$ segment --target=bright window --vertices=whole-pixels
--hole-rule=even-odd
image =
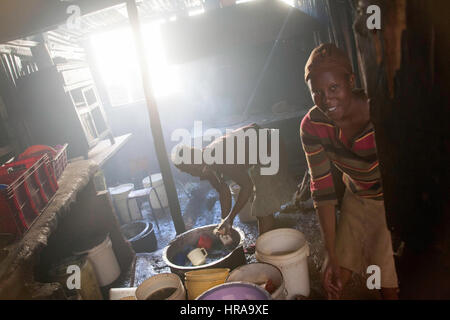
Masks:
[[[117,106],[124,105],[144,100],[144,94],[142,88],[142,81],[139,67],[139,63],[135,49],[133,36],[131,27],[125,27],[119,29],[92,35],[90,40],[94,49],[95,60],[98,65],[99,71],[108,93],[112,106]],[[160,31],[160,25],[165,22],[158,21],[143,25],[142,29],[144,44],[146,48],[146,54],[148,58],[149,70],[152,80],[153,92],[156,98],[174,94],[179,91],[180,84],[177,67],[168,65],[164,53]]]

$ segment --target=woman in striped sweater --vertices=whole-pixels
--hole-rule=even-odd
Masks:
[[[374,265],[379,267],[380,274],[381,296],[386,299],[398,299],[398,284],[393,255],[390,233],[386,224],[382,187],[373,126],[370,121],[369,102],[363,90],[354,90],[355,78],[349,60],[345,53],[332,44],[323,44],[313,50],[305,67],[305,80],[310,90],[315,105],[302,120],[300,130],[301,140],[306,157],[311,178],[310,185],[314,206],[318,214],[324,238],[327,255],[324,266],[323,285],[329,299],[339,299],[342,291],[353,272],[366,276],[367,266]],[[341,171],[346,189],[340,211],[338,224],[336,228],[336,210],[337,200],[330,168],[331,162]]]

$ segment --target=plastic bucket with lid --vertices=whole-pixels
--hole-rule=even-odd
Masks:
[[[218,285],[225,283],[227,277],[229,273],[230,269],[226,268],[213,268],[211,269],[207,269],[191,271],[185,273],[185,282],[186,288],[188,295],[188,300],[194,300],[200,295],[207,290]]]
[[[309,296],[310,292],[310,286],[307,259],[309,255],[309,246],[303,234],[297,230],[289,228],[280,228],[264,233],[257,239],[255,256],[258,261],[271,264],[277,267],[281,270],[284,280],[285,286],[288,292],[287,299],[292,299],[298,295]]]
[[[84,251],[78,252],[74,252],[75,255],[82,255],[87,254],[87,257],[91,263],[96,275],[97,280],[100,287],[106,286],[110,284],[116,280],[119,276],[121,272],[119,265],[112,247],[112,243],[110,239],[109,235],[107,235],[105,240],[98,245],[90,249]]]
[[[275,290],[270,294],[274,300],[282,300],[286,299],[287,294],[282,273],[276,266],[266,263],[260,262],[241,266],[233,270],[229,275],[226,282],[237,282],[235,281],[249,282],[258,285],[263,288],[265,288],[268,281],[270,280]]]
[[[170,273],[161,273],[150,278],[146,280],[140,285],[137,288],[135,294],[137,300],[186,300],[186,291],[181,280],[177,275]]]
[[[130,192],[134,190],[134,184],[129,183],[127,184],[123,184],[116,187],[109,188],[109,191],[115,204],[118,211],[118,214],[122,223],[127,223],[132,220],[136,220],[141,219],[140,212],[137,203],[135,199],[130,200],[128,204],[129,206],[129,211],[127,204],[127,199]]]
[[[164,208],[168,207],[168,200],[163,181],[162,175],[161,173],[157,173],[150,176],[145,177],[142,181],[143,186],[146,188],[154,187],[156,189],[154,189],[157,193],[162,205]],[[156,196],[154,191],[150,193],[149,200],[151,202],[152,208],[156,209],[160,209],[161,207]],[[151,180],[150,182],[150,178],[151,176]]]
[[[252,204],[250,200],[250,198],[242,209],[238,214],[240,221],[245,223],[257,221],[257,220],[256,216],[252,216],[251,211]],[[236,201],[240,191],[240,189],[239,185],[235,184],[234,184],[230,186],[230,190],[233,197],[234,201]]]

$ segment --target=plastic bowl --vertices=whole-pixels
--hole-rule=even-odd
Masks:
[[[256,285],[251,283],[241,282],[231,282],[223,284],[214,287],[208,290],[199,296],[196,300],[272,300],[271,296],[267,291]]]

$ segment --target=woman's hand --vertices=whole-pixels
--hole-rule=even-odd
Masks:
[[[317,210],[325,244],[325,248],[327,253],[326,259],[324,264],[323,285],[329,299],[339,299],[342,291],[342,277],[341,272],[335,252],[335,207],[331,205],[317,207]]]
[[[327,298],[331,300],[336,299],[340,299],[342,291],[342,284],[339,264],[338,264],[336,260],[328,260],[327,258],[325,269],[323,276],[323,286],[327,294]]]
[[[232,220],[229,214],[224,220],[223,218],[221,222],[215,230],[215,233],[222,235],[229,235],[231,231],[232,227]]]

